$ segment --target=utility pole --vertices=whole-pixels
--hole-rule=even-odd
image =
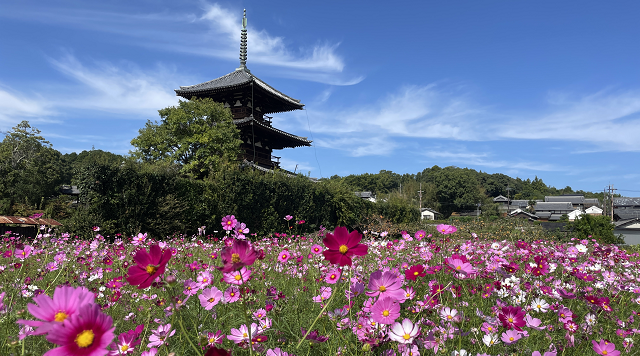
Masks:
[[[507,212],[507,216],[509,215],[510,211],[510,190],[512,190],[512,187],[511,189],[508,182],[508,187],[506,188],[508,196],[507,198],[508,198]]]
[[[421,182],[420,184],[419,192],[418,190],[419,196],[419,209],[421,217],[421,221],[422,219],[422,195],[423,191],[421,189]]]
[[[603,200],[602,204],[603,210],[603,215],[606,216],[608,215],[607,210],[606,193],[606,189],[607,188],[603,189]]]
[[[614,191],[618,189],[614,189],[613,187],[613,184],[611,184],[609,185],[609,189],[611,204],[611,221],[615,220],[614,219],[614,197],[613,199]]]
[[[479,218],[479,209],[481,205],[481,203],[479,202],[477,203],[477,207],[476,222]]]

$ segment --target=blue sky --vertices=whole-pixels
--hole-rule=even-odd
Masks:
[[[314,177],[378,172],[383,169],[401,173],[415,173],[433,165],[466,167],[523,178],[539,177],[550,185],[598,192],[611,183],[624,195],[640,196],[640,49],[639,2],[567,1],[365,1],[139,1],[4,1],[0,9],[0,130],[6,131],[22,120],[29,120],[62,153],[98,148],[125,155],[131,148],[130,142],[148,119],[158,119],[157,110],[178,103],[173,89],[210,80],[237,69],[242,10],[248,9],[248,68],[263,81],[306,104],[306,111],[274,115],[274,126],[313,139],[315,147],[276,151],[286,169],[308,172]]]

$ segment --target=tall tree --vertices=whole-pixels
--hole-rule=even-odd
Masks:
[[[0,196],[4,202],[3,207],[10,207],[17,202],[35,206],[40,204],[42,200],[57,194],[57,188],[61,181],[60,153],[52,148],[50,143],[41,136],[41,131],[34,127],[31,127],[28,121],[23,121],[8,131],[0,144]]]
[[[159,110],[161,121],[157,122],[148,121],[143,129],[139,129],[139,135],[130,142],[137,149],[131,153],[133,158],[146,162],[157,162],[174,163],[180,165],[182,173],[197,179],[202,179],[221,169],[225,166],[237,161],[240,153],[240,138],[239,131],[234,124],[230,110],[208,98],[202,99],[193,99],[189,101],[180,101],[178,105],[169,107]]]

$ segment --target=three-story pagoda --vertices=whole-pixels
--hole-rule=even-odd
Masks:
[[[279,162],[272,160],[281,158],[272,155],[273,151],[289,147],[310,146],[312,142],[305,137],[297,136],[278,129],[272,126],[272,117],[266,115],[303,109],[304,105],[298,100],[283,94],[252,74],[246,66],[247,54],[247,22],[245,9],[242,23],[240,57],[240,67],[233,72],[213,80],[190,86],[182,86],[174,91],[178,96],[188,99],[195,98],[211,98],[215,101],[222,103],[231,110],[235,124],[239,128],[242,142],[241,146],[242,154],[241,159],[259,167],[270,169],[279,168]]]

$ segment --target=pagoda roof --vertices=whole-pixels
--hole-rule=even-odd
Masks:
[[[275,128],[263,122],[252,117],[246,117],[242,119],[234,119],[233,122],[239,127],[254,125],[265,130],[266,131],[286,139],[290,142],[290,146],[283,146],[287,147],[311,146],[311,141],[304,137],[297,136]],[[276,149],[280,149],[275,147],[274,147]]]
[[[270,96],[280,101],[282,105],[279,110],[273,111],[264,111],[265,113],[276,112],[283,112],[301,109],[305,106],[299,102],[300,100],[292,98],[275,89],[255,76],[245,67],[241,67],[233,72],[218,78],[198,84],[189,86],[182,86],[174,91],[177,95],[189,99],[194,96],[203,96],[230,91],[251,86],[253,84]]]

